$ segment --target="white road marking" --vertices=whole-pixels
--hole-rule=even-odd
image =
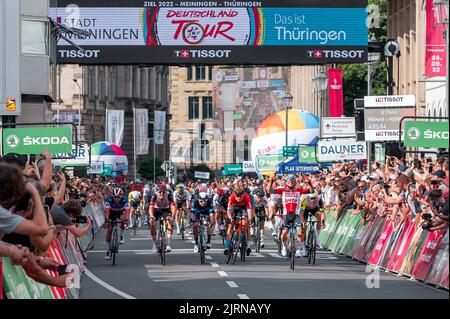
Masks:
[[[210,260],[212,260],[212,257],[207,255],[205,255],[205,259]]]
[[[227,284],[232,288],[238,288],[238,285],[233,281],[226,281]]]
[[[116,294],[117,294],[126,299],[137,299],[113,287],[97,277],[86,268],[85,267],[84,271],[86,275],[94,281],[108,290]]]
[[[212,262],[210,263],[212,267],[217,268],[220,266],[216,263]]]
[[[218,271],[218,274],[222,277],[227,277],[228,275],[226,272],[222,271]]]
[[[237,296],[241,299],[251,299],[245,294],[238,294]]]
[[[195,244],[195,241],[191,240],[193,241],[190,241],[190,243]]]
[[[260,257],[264,257],[266,256],[261,253],[251,252],[250,256],[248,257],[258,257],[262,258]]]
[[[277,258],[287,258],[285,257],[284,257],[276,253],[269,253],[270,256]]]

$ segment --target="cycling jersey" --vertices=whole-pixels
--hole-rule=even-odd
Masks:
[[[308,193],[308,190],[302,188],[292,189],[292,190],[288,188],[279,188],[274,190],[275,194],[281,194],[282,196],[283,210],[283,214],[285,215],[290,214],[294,214],[298,215],[299,214],[300,202],[301,195],[304,194]]]
[[[318,199],[320,200],[314,206],[307,198],[303,198],[301,202],[301,212],[302,210],[305,214],[305,218],[310,213],[314,214],[322,208],[323,208],[323,203],[322,199]]]
[[[157,209],[169,209],[171,205],[173,205],[175,204],[171,193],[166,192],[163,197],[162,199],[158,198],[158,195],[153,195],[150,205],[154,205],[154,208]]]
[[[174,199],[178,202],[191,200],[191,194],[186,190],[184,190],[181,194],[177,189],[173,194]]]
[[[228,208],[229,209],[230,209],[234,207],[238,207],[242,209],[245,209],[250,210],[251,208],[251,201],[250,197],[246,194],[244,193],[239,201],[236,198],[235,194],[234,193],[229,197]]]
[[[125,197],[121,197],[119,201],[116,203],[114,198],[115,197],[111,196],[105,200],[105,209],[109,209],[110,211],[109,220],[114,220],[117,218],[127,210],[129,210],[129,205],[127,200]]]
[[[212,201],[209,199],[206,200],[206,204],[205,206],[201,206],[198,200],[196,200],[193,202],[192,209],[195,215],[195,220],[198,221],[200,220],[200,215],[207,215],[209,216],[213,211]]]

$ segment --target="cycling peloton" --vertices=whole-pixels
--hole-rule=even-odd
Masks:
[[[106,242],[108,247],[107,252],[105,257],[106,261],[111,259],[111,250],[112,232],[113,228],[110,222],[120,219],[121,223],[120,230],[120,244],[124,244],[124,239],[123,235],[125,228],[125,223],[126,223],[129,210],[129,205],[127,199],[123,195],[123,189],[116,187],[112,191],[112,195],[107,198],[105,202],[105,224],[104,224],[107,228],[106,238]]]

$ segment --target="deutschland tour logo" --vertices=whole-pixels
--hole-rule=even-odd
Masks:
[[[407,134],[408,138],[414,141],[419,139],[420,135],[420,131],[416,127],[412,127],[408,129]]]
[[[11,148],[15,148],[19,145],[20,141],[19,137],[16,135],[11,135],[6,138],[6,144]]]

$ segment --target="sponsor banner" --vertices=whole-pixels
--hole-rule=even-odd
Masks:
[[[92,163],[88,166],[87,173],[88,174],[103,174],[104,169],[103,164],[104,166],[104,162],[100,162],[96,161],[97,162],[90,162]]]
[[[3,291],[2,284],[2,260],[0,257],[0,291]],[[0,296],[0,300],[3,299],[3,293],[1,293]]]
[[[217,64],[290,64],[361,63],[367,61],[367,0],[342,1],[338,3],[331,1],[304,1],[296,0],[276,2],[270,1],[253,1],[243,2],[219,1],[209,2],[206,6],[204,1],[174,2],[150,1],[106,1],[63,0],[58,2],[58,7],[49,8],[50,16],[60,24],[88,31],[89,35],[85,37],[70,35],[69,39],[86,50],[80,51],[71,47],[67,41],[60,39],[58,43],[58,63],[105,64],[127,64],[146,63],[169,64],[196,64],[206,62]]]
[[[72,145],[72,153],[57,153],[52,155],[53,157],[52,162],[53,166],[58,166],[62,167],[69,166],[88,166],[90,157],[89,155],[90,147],[88,143],[79,143],[77,148],[75,144]],[[74,156],[76,157],[72,159],[57,159],[63,157],[69,157]]]
[[[242,81],[241,84],[241,89],[245,90],[246,89],[255,89],[256,87],[256,81]],[[217,74],[219,74],[218,72]]]
[[[328,91],[329,97],[330,113],[329,113],[331,117],[339,117],[344,114],[344,110],[343,87],[343,76],[342,69],[338,68],[329,68],[328,71]]]
[[[106,128],[105,141],[109,142],[116,145],[120,147],[122,143],[123,139],[124,129],[124,110],[110,110],[106,109]]]
[[[444,280],[447,275],[447,289],[448,289],[448,279],[449,257],[449,231],[447,230],[441,241],[440,246],[436,255],[435,259],[430,268],[424,281],[431,284],[440,285],[440,280]],[[446,276],[444,271],[448,271]]]
[[[395,95],[391,96],[364,96],[364,108],[382,108],[403,107],[415,107],[416,103],[416,99],[415,95]]]
[[[244,161],[242,165],[242,170],[244,173],[249,172],[256,172],[255,165],[253,161]]]
[[[316,150],[315,146],[299,146],[298,149],[299,158],[299,162],[304,163],[317,163],[316,157],[315,154]]]
[[[136,155],[143,155],[148,154],[149,150],[148,127],[148,109],[134,109],[135,130],[135,144],[136,142],[135,149]]]
[[[414,235],[415,229],[415,223],[408,218],[405,221],[405,225],[403,231],[397,244],[391,259],[387,267],[388,270],[397,273],[399,272],[404,258],[406,254],[408,248]]]
[[[155,144],[162,145],[164,144],[164,140],[166,125],[166,112],[164,111],[154,111],[154,136]]]
[[[256,159],[256,168],[257,172],[271,171],[275,171],[279,163],[285,160],[285,157],[280,155],[265,155],[263,156],[257,156]]]
[[[404,130],[404,145],[407,147],[425,147],[430,148],[434,147],[439,148],[448,148],[449,144],[449,130],[448,121],[442,122],[432,121],[405,121]]]
[[[208,179],[210,178],[210,174],[209,172],[205,172],[195,171],[194,174],[194,178],[204,179]]]
[[[78,121],[79,117],[78,112],[74,111],[60,110],[62,111],[58,111],[53,115],[53,119],[57,122],[70,123],[78,124]]]
[[[399,141],[399,135],[405,133],[399,131],[399,124],[402,118],[415,115],[415,108],[373,108],[371,109],[365,109],[364,113],[365,137],[366,141],[382,142],[387,141]]]
[[[436,256],[440,246],[440,243],[444,235],[445,231],[441,230],[442,231],[434,231],[430,232],[428,236],[424,246],[420,254],[417,262],[412,273],[413,277],[420,280],[424,280]]]
[[[270,87],[275,88],[284,88],[286,86],[286,82],[282,79],[271,79],[270,82]]]
[[[229,175],[242,174],[243,172],[243,165],[241,164],[232,164],[230,165],[226,165],[224,166],[223,175]]]
[[[321,137],[349,137],[356,135],[355,117],[321,117]]]
[[[65,126],[63,127],[52,127],[30,128],[9,128],[3,129],[3,154],[13,153],[22,154],[40,154],[46,149],[48,149],[50,153],[68,153],[72,151],[72,126]]]
[[[437,24],[436,17],[439,12],[438,5],[433,5],[433,0],[426,0],[426,40],[425,63],[425,75],[429,77],[446,77],[446,46],[444,34],[445,34],[445,24]],[[442,12],[445,12],[444,6],[447,6],[447,15],[448,13],[448,4],[440,4]]]
[[[384,249],[388,241],[393,230],[394,225],[392,221],[389,219],[387,219],[385,224],[377,241],[374,248],[371,253],[371,255],[368,261],[369,264],[374,265],[378,265]]]
[[[402,265],[400,269],[400,273],[406,275],[411,275],[415,265],[418,260],[421,251],[425,244],[425,242],[428,236],[428,231],[424,231],[421,227],[418,227],[415,232],[412,240],[409,246],[404,259]]]
[[[364,142],[350,141],[346,140],[338,141],[324,141],[320,140],[317,145],[316,152],[317,157],[320,162],[332,162],[346,160],[361,160],[367,158],[366,151],[366,143]]]

